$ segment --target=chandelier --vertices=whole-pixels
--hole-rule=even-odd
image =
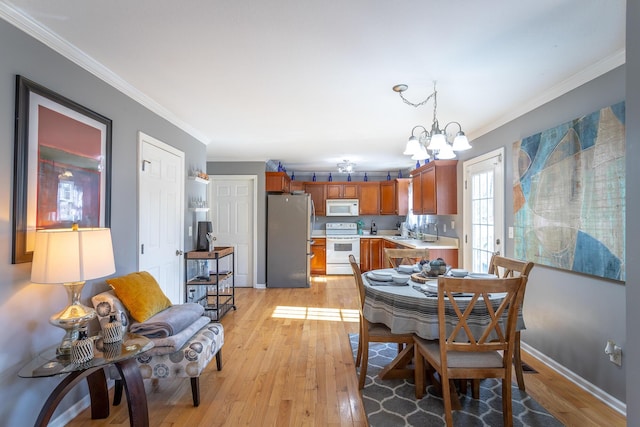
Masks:
[[[414,127],[408,140],[403,154],[412,156],[411,160],[426,160],[430,158],[429,150],[433,155],[435,159],[452,159],[456,157],[454,151],[463,151],[471,148],[468,140],[459,123],[455,121],[449,122],[441,130],[437,117],[437,95],[436,84],[434,81],[434,91],[425,99],[419,103],[413,103],[407,100],[402,93],[408,89],[407,84],[399,84],[394,86],[393,90],[399,94],[405,104],[415,107],[423,106],[431,99],[433,99],[433,118],[431,130],[427,130],[424,126],[418,125]],[[447,128],[452,125],[457,125],[458,130],[452,143],[449,141],[449,137],[447,133]]]
[[[353,173],[356,165],[357,164],[349,162],[349,160],[345,160],[341,163],[337,164],[339,174],[340,173]]]

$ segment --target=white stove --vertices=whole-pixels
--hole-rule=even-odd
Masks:
[[[336,222],[325,224],[326,244],[326,275],[349,275],[353,274],[349,261],[349,255],[353,255],[358,263],[360,262],[360,237],[357,230],[357,224],[353,223]]]

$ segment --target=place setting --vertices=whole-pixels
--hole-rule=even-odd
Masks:
[[[375,270],[365,273],[367,280],[371,286],[407,286],[411,276],[405,273],[399,272],[394,269],[385,269],[383,270]]]

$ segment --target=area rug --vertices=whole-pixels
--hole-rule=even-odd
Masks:
[[[397,355],[397,344],[371,343],[369,347],[369,360],[365,385],[362,394],[364,407],[371,427],[430,426],[445,426],[443,400],[437,395],[433,386],[428,384],[424,399],[416,400],[413,380],[379,380],[377,373]],[[454,411],[453,418],[455,426],[474,427],[494,427],[503,425],[500,381],[493,379],[482,380],[480,387],[480,400],[473,399],[470,394],[460,396],[461,410]],[[514,426],[549,427],[563,425],[534,400],[524,392],[513,386],[512,391],[513,420]],[[356,356],[358,341],[358,334],[349,334],[354,357]]]

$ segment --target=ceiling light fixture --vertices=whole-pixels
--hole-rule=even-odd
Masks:
[[[412,160],[425,160],[430,158],[429,150],[431,151],[435,159],[452,159],[456,157],[454,151],[463,151],[471,148],[468,140],[459,122],[453,121],[446,124],[444,128],[440,129],[437,117],[437,97],[436,82],[434,82],[434,90],[428,97],[419,103],[413,103],[406,99],[403,94],[409,87],[405,84],[400,84],[393,86],[393,90],[399,94],[405,104],[415,107],[419,107],[425,104],[433,98],[433,118],[431,130],[427,130],[424,126],[418,125],[414,127],[408,140],[403,154],[412,156]],[[449,141],[447,129],[450,125],[458,125],[458,130],[452,143]],[[422,130],[416,135],[416,129]]]
[[[339,163],[337,164],[338,170],[338,172],[343,173],[353,173],[356,165],[355,163],[352,163],[345,159],[343,163]]]

